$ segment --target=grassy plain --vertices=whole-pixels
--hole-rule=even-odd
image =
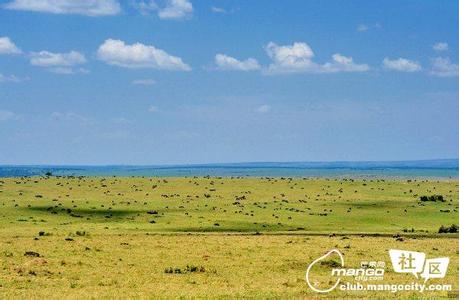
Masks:
[[[438,234],[438,227],[458,223],[459,180],[328,179],[278,178],[201,178],[33,177],[0,179],[0,298],[82,298],[95,297],[99,298],[206,297],[303,297],[318,296],[305,285],[304,274],[309,263],[331,249],[337,248],[345,254],[346,265],[359,267],[361,260],[383,260],[387,262],[385,281],[397,283],[414,281],[410,274],[394,274],[388,261],[387,249],[394,248],[426,252],[429,257],[449,256],[451,260],[447,277],[442,280],[432,278],[433,283],[450,283],[455,288],[459,282],[457,234]],[[385,292],[365,295],[383,297],[414,297],[420,294],[406,292],[399,294]],[[445,202],[420,202],[420,195],[443,195]],[[315,280],[321,285],[329,284],[325,265]],[[360,293],[336,291],[325,296],[365,296]],[[447,296],[445,292],[433,292],[422,296]]]

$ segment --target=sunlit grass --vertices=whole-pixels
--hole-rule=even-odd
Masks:
[[[361,260],[388,260],[387,249],[394,248],[423,251],[432,257],[449,256],[452,262],[446,279],[434,282],[458,284],[457,257],[457,234],[437,234],[440,226],[458,223],[459,181],[440,181],[374,180],[250,178],[67,178],[0,178],[0,298],[10,297],[25,298],[152,297],[208,296],[272,297],[300,297],[316,295],[305,285],[304,274],[308,263],[333,248],[339,248],[345,255],[347,265],[359,266]],[[409,281],[412,277],[392,273],[388,263],[386,278],[389,282]],[[419,196],[442,194],[446,202],[419,202]],[[377,294],[373,296],[397,296],[408,297],[416,295],[408,292],[401,295]],[[317,280],[326,285],[329,279],[321,274]],[[336,292],[335,296],[360,296],[357,294]],[[194,272],[169,273],[164,270],[188,270]],[[39,257],[24,255],[27,250],[38,253]]]

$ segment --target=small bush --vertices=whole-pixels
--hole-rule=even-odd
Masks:
[[[8,251],[3,251],[3,255],[6,257],[13,257],[13,253]]]
[[[201,273],[205,272],[205,268],[202,266],[198,267],[198,266],[191,265],[187,265],[186,270],[186,272],[192,273],[197,272],[201,272]]]
[[[446,201],[442,195],[434,195],[428,196],[422,195],[424,196],[420,196],[420,201],[425,202],[429,201],[432,202],[444,202]]]
[[[459,228],[459,226],[452,224],[452,225],[448,227],[448,226],[441,225],[438,232],[441,233],[457,233]]]
[[[40,257],[40,254],[36,252],[32,251],[26,251],[24,254],[24,256],[36,257]]]
[[[196,273],[198,272],[203,273],[206,271],[204,267],[202,266],[187,265],[186,268],[180,269],[182,268],[176,267],[169,267],[164,270],[165,273],[168,274],[181,274],[192,273]]]
[[[325,260],[320,262],[321,265],[330,267],[335,268],[340,267],[341,265],[340,263],[334,260]]]

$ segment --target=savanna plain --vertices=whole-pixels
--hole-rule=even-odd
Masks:
[[[454,224],[458,224],[459,181],[455,179],[271,178],[237,177],[72,177],[43,176],[18,178],[0,178],[0,298],[52,298],[160,298],[183,297],[226,298],[235,297],[268,298],[350,297],[401,298],[448,297],[448,292],[376,292],[362,293],[336,290],[324,295],[313,292],[304,281],[307,265],[331,249],[340,249],[348,266],[360,267],[361,261],[386,261],[384,283],[409,283],[416,279],[410,274],[394,273],[387,254],[390,248],[425,252],[428,257],[450,257],[450,266],[444,279],[430,279],[429,283],[451,284],[454,292],[459,285],[459,239]],[[316,266],[315,284],[324,287],[330,286],[329,267],[338,260],[331,256],[325,263]]]

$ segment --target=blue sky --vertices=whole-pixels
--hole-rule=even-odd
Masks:
[[[0,4],[0,164],[157,164],[268,161],[405,160],[459,157],[459,1],[292,1],[159,0],[155,1],[79,0],[2,0]]]

